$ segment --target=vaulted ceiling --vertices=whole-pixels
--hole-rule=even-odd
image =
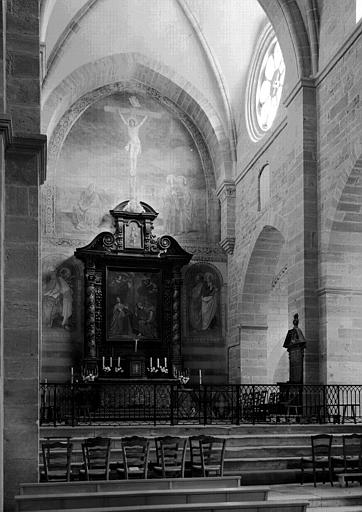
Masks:
[[[59,85],[75,71],[85,65],[100,61],[106,57],[133,54],[141,55],[145,58],[170,70],[170,74],[177,77],[178,83],[187,82],[210,104],[229,133],[233,131],[244,108],[244,93],[248,70],[258,37],[267,22],[267,17],[257,0],[66,0],[43,0],[41,4],[41,21],[40,34],[46,50],[46,67],[43,80],[42,101],[44,105]]]

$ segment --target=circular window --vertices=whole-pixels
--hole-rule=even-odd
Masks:
[[[261,139],[265,133],[270,129],[276,116],[281,97],[285,74],[285,65],[280,47],[271,25],[268,25],[264,31],[259,41],[257,51],[253,60],[248,79],[246,101],[246,119],[248,131],[250,136],[253,141],[257,141]]]

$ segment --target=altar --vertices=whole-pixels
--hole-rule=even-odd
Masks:
[[[87,246],[76,249],[75,256],[84,263],[84,355],[81,372],[84,380],[89,381],[99,380],[116,381],[120,379],[149,379],[153,378],[172,379],[183,370],[181,332],[181,268],[191,260],[192,255],[186,252],[173,237],[166,235],[157,238],[153,233],[153,223],[158,214],[148,204],[125,201],[110,211],[114,224],[114,232],[101,232]]]

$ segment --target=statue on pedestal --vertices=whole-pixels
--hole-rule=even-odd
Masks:
[[[303,333],[302,330],[298,327],[299,321],[299,317],[297,312],[295,315],[294,313],[293,324],[293,328],[289,330],[288,331],[283,346],[285,348],[287,348],[292,344],[296,342],[305,342],[305,338]]]

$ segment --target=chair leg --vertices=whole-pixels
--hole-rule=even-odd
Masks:
[[[314,487],[316,487],[316,470],[313,466],[313,475],[314,483]]]
[[[301,485],[305,484],[304,483],[304,468],[303,459],[301,462]]]
[[[332,487],[334,487],[333,480],[333,469],[331,465],[329,465],[329,479]]]

